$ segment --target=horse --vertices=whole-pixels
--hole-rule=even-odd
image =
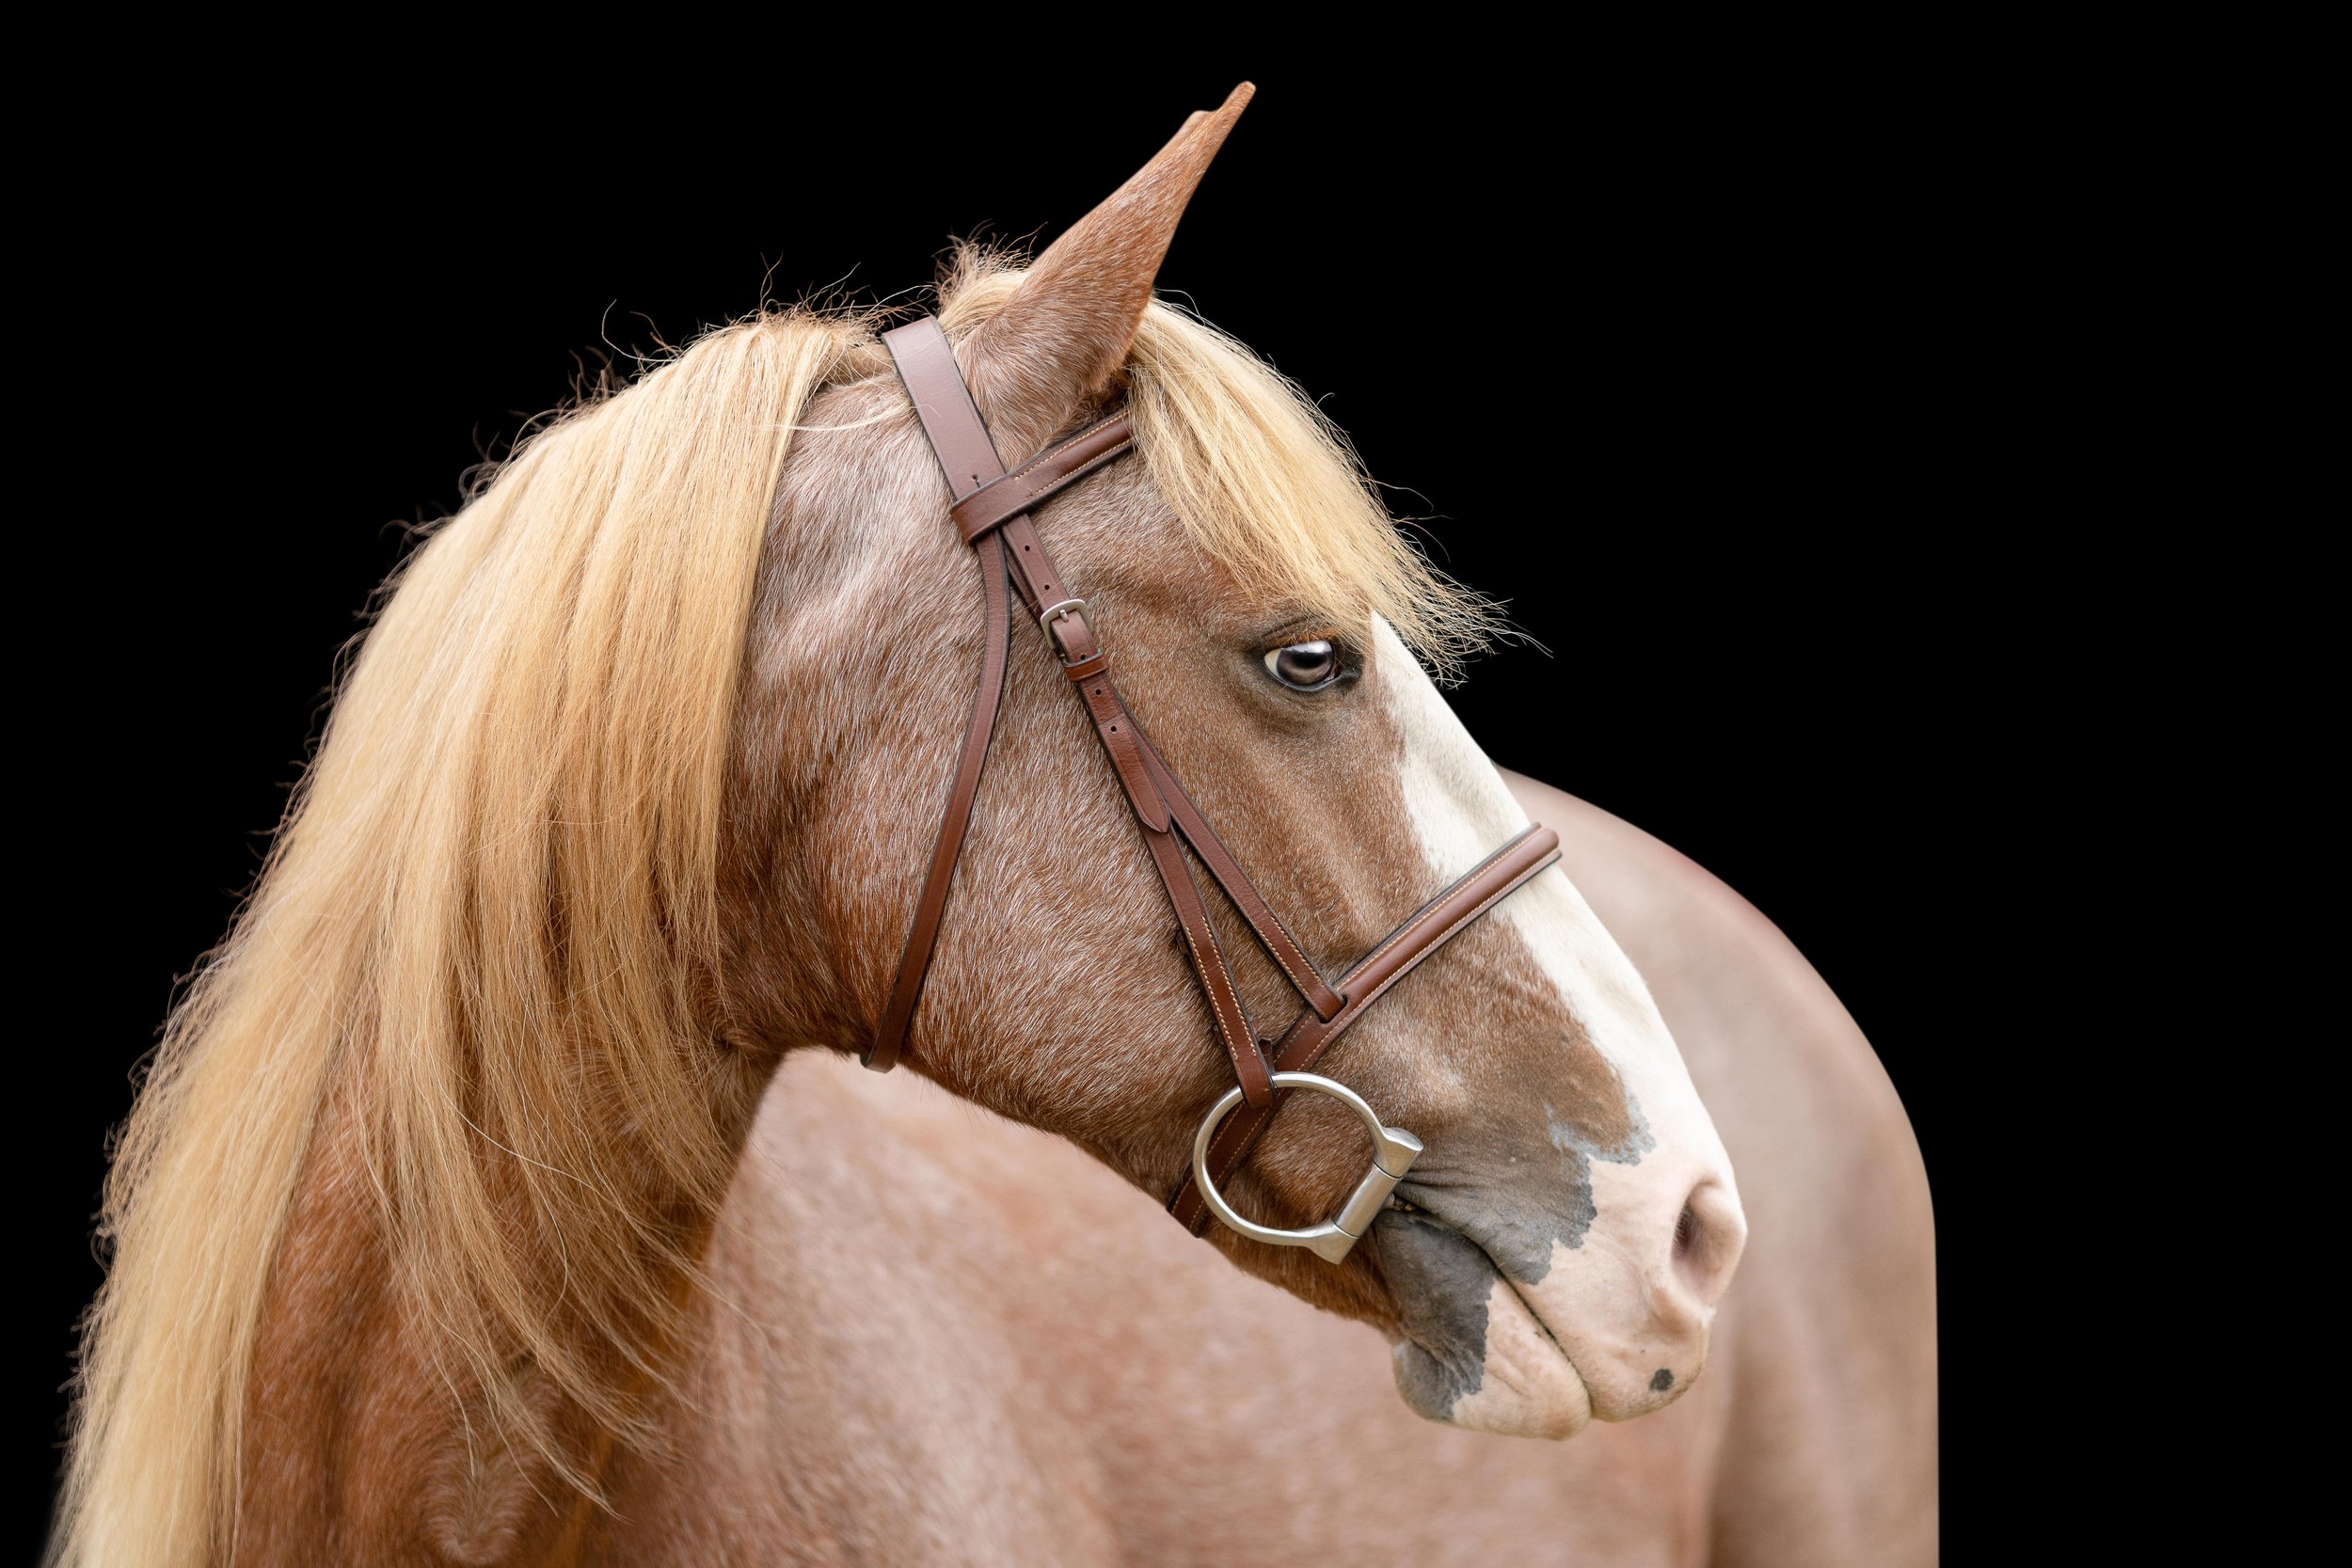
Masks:
[[[998,451],[1021,457],[1116,407],[1134,446],[1040,505],[1036,524],[1086,597],[1136,717],[1319,967],[1345,959],[1531,821],[1559,832],[1562,855],[1395,985],[1330,1052],[1327,1068],[1425,1147],[1341,1262],[1212,1227],[1205,1247],[1162,1214],[1230,1065],[1124,795],[1048,653],[1022,635],[899,1075],[858,1071],[894,984],[983,641],[940,468],[868,309],[763,308],[532,435],[395,574],[249,899],[173,1011],[108,1178],[108,1277],[90,1312],[52,1560],[62,1563],[1321,1562],[1375,1549],[1434,1561],[1918,1562],[1934,1555],[1933,1277],[1928,1193],[1906,1121],[1867,1044],[1800,956],[1731,891],[1629,825],[1486,762],[1432,682],[1492,629],[1493,614],[1404,542],[1334,428],[1247,349],[1152,295],[1176,221],[1250,93],[1203,114],[1035,261],[963,248],[938,288],[937,318]],[[1339,1104],[1297,1099],[1223,1188],[1235,1211],[1286,1227],[1331,1214],[1364,1170],[1361,1132]],[[1222,903],[1210,911],[1250,1018],[1274,1016],[1294,982]]]

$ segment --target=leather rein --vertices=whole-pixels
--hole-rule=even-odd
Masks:
[[[1244,1235],[1274,1244],[1303,1246],[1337,1264],[1360,1239],[1422,1146],[1411,1133],[1384,1125],[1364,1101],[1344,1085],[1309,1070],[1367,1008],[1416,965],[1560,857],[1556,832],[1532,825],[1411,915],[1331,982],[1311,961],[1172,774],[1121,700],[1086,612],[1038,535],[1029,514],[1050,497],[1133,449],[1126,414],[1105,418],[1006,472],[936,318],[928,316],[882,336],[953,492],[949,517],[978,558],[986,627],[982,670],[938,834],[890,994],[863,1063],[883,1072],[899,1062],[931,958],[994,728],[1009,657],[1012,595],[1037,620],[1085,709],[1125,793],[1183,933],[1235,1083],[1200,1124],[1189,1173],[1167,1207],[1197,1236],[1214,1216]],[[1299,1231],[1263,1227],[1232,1212],[1218,1190],[1257,1142],[1288,1093],[1304,1088],[1347,1103],[1375,1137],[1374,1165],[1333,1219]],[[1189,849],[1306,1003],[1295,1022],[1262,1049],[1185,855]]]

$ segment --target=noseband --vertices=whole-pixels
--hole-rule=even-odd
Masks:
[[[1035,616],[1085,708],[1129,800],[1182,930],[1236,1083],[1206,1115],[1195,1138],[1190,1171],[1168,1207],[1196,1236],[1213,1216],[1245,1236],[1272,1244],[1304,1246],[1337,1264],[1361,1237],[1423,1146],[1412,1133],[1388,1127],[1354,1090],[1309,1069],[1391,985],[1560,856],[1556,832],[1532,825],[1406,920],[1332,983],[1325,980],[1173,777],[1107,675],[1108,655],[1095,641],[1084,598],[1073,594],[1031,523],[1030,509],[1133,448],[1127,415],[1115,413],[1006,473],[937,320],[928,316],[882,336],[955,498],[948,515],[979,559],[986,624],[983,667],[946,806],[889,999],[863,1062],[884,1072],[898,1062],[929,967],[999,709],[1009,652],[1011,594]],[[1373,1166],[1333,1219],[1303,1230],[1274,1229],[1247,1220],[1229,1206],[1218,1189],[1248,1154],[1291,1090],[1323,1092],[1353,1109],[1375,1141]],[[1190,849],[1308,1006],[1265,1053],[1248,1018],[1184,853]]]

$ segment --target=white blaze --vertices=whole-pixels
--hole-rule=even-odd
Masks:
[[[1563,870],[1555,865],[1518,890],[1485,918],[1504,922],[1624,1084],[1656,1147],[1633,1165],[1591,1162],[1596,1220],[1578,1249],[1555,1242],[1549,1272],[1535,1285],[1515,1287],[1542,1327],[1490,1308],[1486,1365],[1491,1398],[1484,1390],[1460,1402],[1454,1418],[1462,1424],[1520,1433],[1581,1423],[1568,1409],[1528,1409],[1530,1395],[1551,1386],[1528,1375],[1529,1330],[1546,1331],[1565,1349],[1604,1410],[1645,1400],[1643,1387],[1661,1339],[1688,1343],[1704,1325],[1669,1325],[1656,1317],[1680,1206],[1702,1171],[1728,1182],[1729,1162],[1646,984]],[[1405,738],[1400,781],[1405,802],[1435,884],[1455,879],[1529,823],[1501,776],[1386,623],[1377,627],[1374,666],[1382,702]],[[1682,1384],[1698,1369],[1674,1368]]]
[[[1656,1132],[1659,1118],[1686,1101],[1713,1138],[1684,1066],[1644,980],[1562,869],[1555,865],[1515,893],[1486,918],[1502,921],[1514,930],[1595,1045],[1626,1081]],[[1451,882],[1530,823],[1494,767],[1388,625],[1377,625],[1376,674],[1388,711],[1405,737],[1401,784],[1407,811],[1435,880]]]

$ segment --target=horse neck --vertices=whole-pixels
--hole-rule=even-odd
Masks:
[[[360,1074],[345,1072],[329,1092],[292,1200],[259,1323],[240,1470],[236,1561],[311,1561],[330,1544],[360,1559],[437,1554],[471,1563],[566,1561],[596,1514],[601,1480],[624,1438],[607,1416],[573,1401],[519,1345],[503,1369],[506,1389],[537,1421],[539,1441],[524,1441],[489,1419],[494,1394],[450,1349],[405,1280],[367,1156],[368,1122]],[[680,1370],[685,1350],[677,1338],[697,1291],[718,1205],[660,1178],[660,1162],[633,1154],[627,1127],[614,1126],[612,1172],[626,1172],[632,1224],[642,1236],[641,1273],[658,1282],[656,1300],[590,1305],[572,1259],[557,1256],[533,1272],[546,1315],[573,1354],[593,1365],[620,1407],[659,1408],[654,1394]],[[731,1080],[707,1106],[710,1130],[740,1157],[766,1073]],[[664,1436],[649,1418],[625,1439],[659,1449]]]

